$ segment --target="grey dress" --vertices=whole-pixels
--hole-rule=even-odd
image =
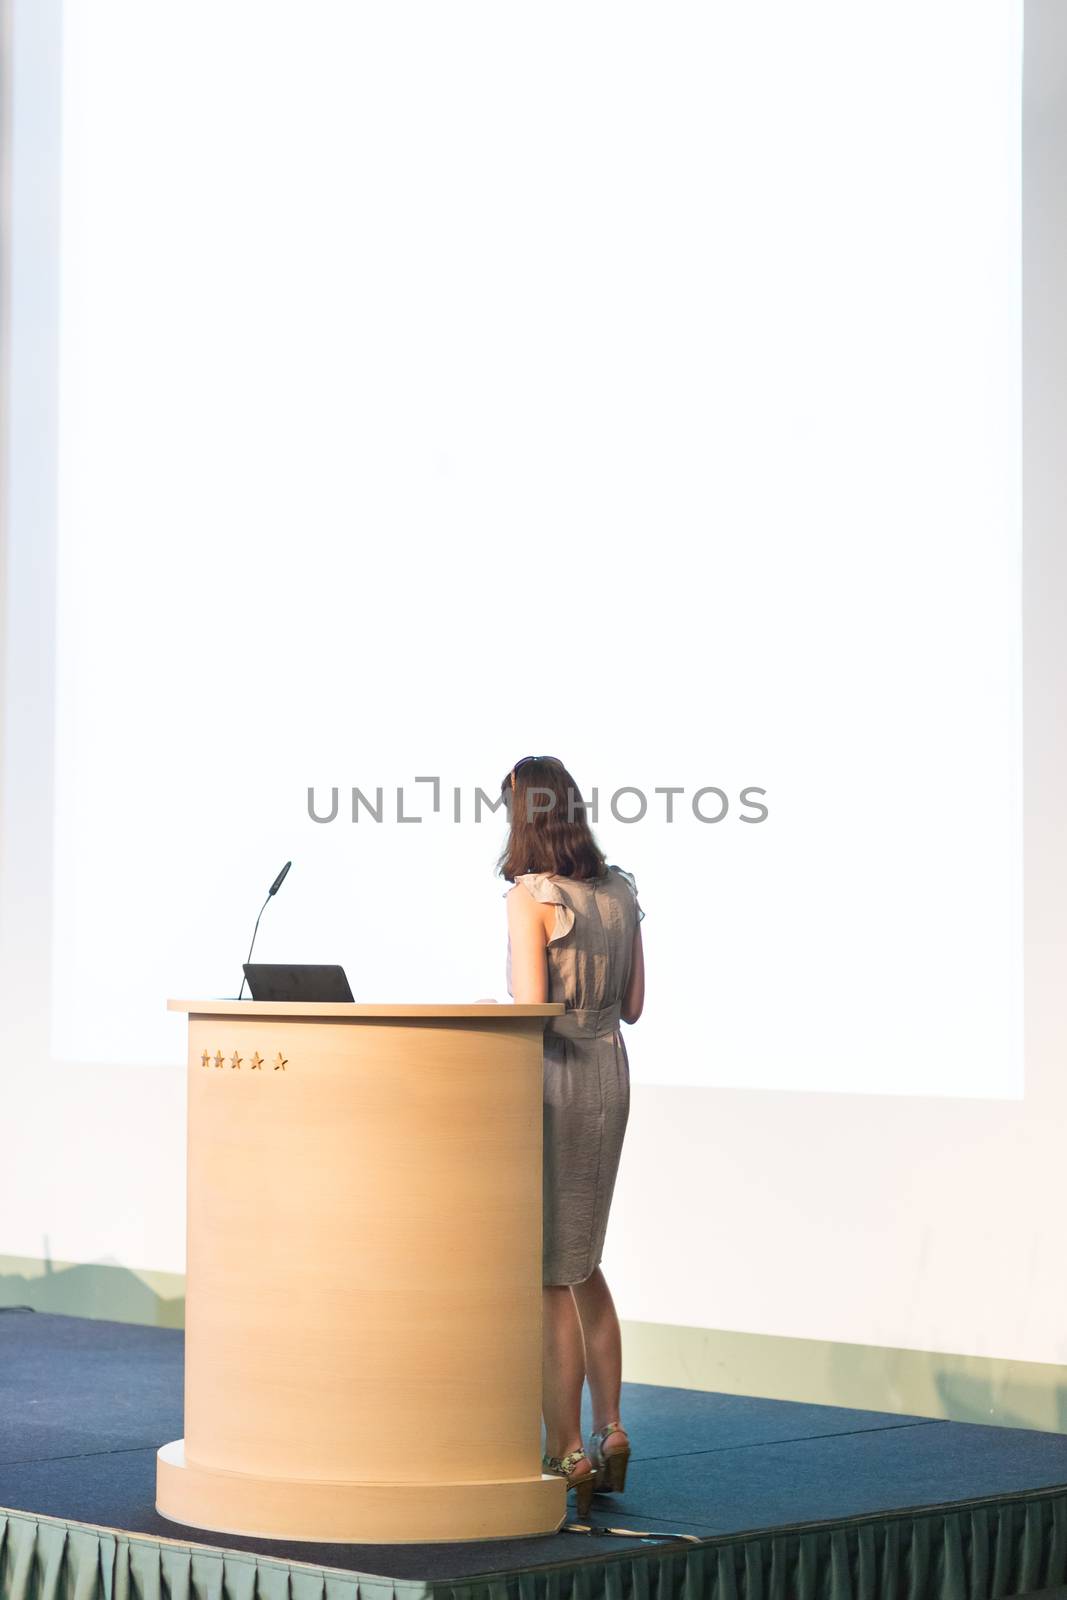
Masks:
[[[634,929],[643,916],[632,875],[612,865],[600,879],[580,880],[539,873],[522,874],[516,879],[536,900],[556,906],[555,926],[548,942],[548,1000],[566,1003],[564,1015],[549,1019],[544,1035],[543,1284],[564,1285],[585,1281],[600,1263],[629,1109],[629,1065],[620,1027],[620,1007],[629,977]],[[508,993],[512,993],[510,940],[508,952]]]

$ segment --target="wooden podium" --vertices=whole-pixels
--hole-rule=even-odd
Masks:
[[[188,1197],[185,1436],[157,1453],[157,1508],[163,1516],[194,1527],[275,1539],[362,1543],[470,1540],[553,1532],[565,1517],[565,1481],[541,1472],[541,1233],[542,1033],[560,1005],[385,1005],[170,1001],[169,1009],[188,1013]]]

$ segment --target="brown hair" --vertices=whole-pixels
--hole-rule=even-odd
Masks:
[[[510,882],[527,872],[547,873],[577,879],[594,879],[606,874],[606,859],[595,841],[587,819],[585,803],[572,776],[556,757],[524,757],[502,780],[501,791],[510,820],[508,839],[496,870]]]

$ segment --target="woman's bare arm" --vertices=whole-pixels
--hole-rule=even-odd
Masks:
[[[516,884],[507,895],[508,926],[511,949],[511,979],[512,999],[519,1004],[544,1004],[548,999],[547,936],[542,905],[534,899],[522,885]]]
[[[642,937],[639,923],[634,929],[630,971],[627,987],[621,1005],[621,1019],[629,1024],[633,1024],[640,1018],[643,1009],[645,986],[645,976]]]

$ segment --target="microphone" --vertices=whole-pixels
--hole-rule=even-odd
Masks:
[[[266,899],[257,916],[246,964],[250,963],[258,930],[260,919],[269,901],[278,891],[292,865],[291,861],[287,861],[275,879],[270,888]],[[236,999],[241,1001],[247,979],[247,975],[243,973],[240,991]]]

